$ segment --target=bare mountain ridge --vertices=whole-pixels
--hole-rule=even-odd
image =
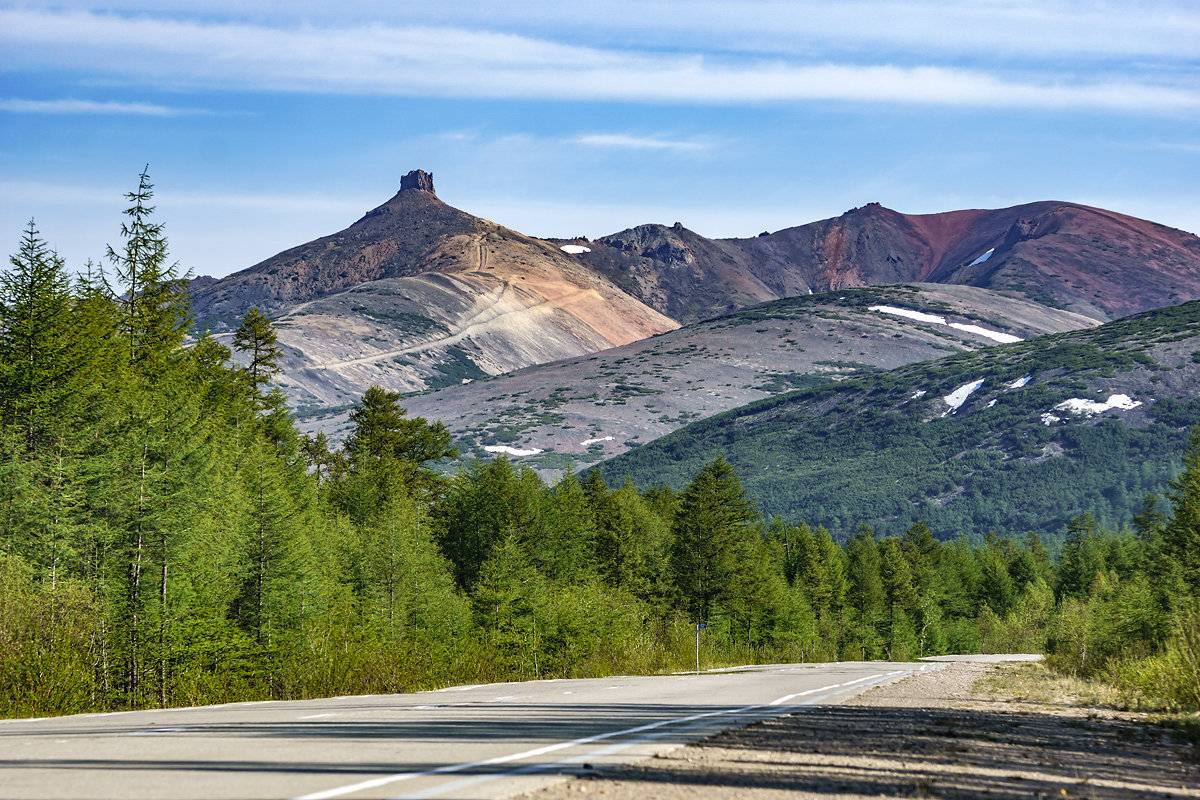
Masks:
[[[681,226],[644,225],[597,239],[583,258],[641,300],[681,322],[691,322],[764,301],[800,294],[871,285],[917,282],[963,284],[1020,294],[1042,303],[1091,316],[1111,319],[1200,297],[1200,239],[1192,234],[1113,212],[1072,203],[1045,201],[994,210],[967,210],[925,215],[905,215],[873,203],[836,217],[746,239],[708,239]]]
[[[606,278],[550,242],[534,239],[445,205],[434,195],[432,175],[417,170],[405,176],[399,194],[343,231],[294,248],[225,279],[194,287],[193,304],[200,322],[227,339],[245,309],[256,305],[275,318],[283,353],[280,381],[296,409],[351,403],[371,384],[406,393],[447,385],[618,346],[678,327],[676,323],[616,287]]]
[[[252,306],[272,315],[304,302],[378,279],[416,275],[434,268],[426,261],[428,253],[442,238],[479,231],[487,222],[441,202],[433,189],[432,176],[418,169],[404,176],[398,193],[342,231],[289,249],[218,281],[202,278],[193,283],[192,306],[198,321],[217,331],[235,327],[237,318]]]
[[[789,298],[734,312],[605,351],[527,367],[514,372],[407,397],[403,403],[411,414],[443,422],[451,430],[462,453],[487,454],[480,448],[507,446],[509,453],[527,453],[523,461],[550,474],[571,464],[578,468],[663,436],[695,420],[793,389],[857,376],[994,345],[999,337],[1027,338],[1097,325],[1101,321],[979,288],[936,284],[914,284],[849,290]],[[349,427],[345,411],[336,414],[307,417],[301,427],[340,438]]]
[[[192,283],[193,306],[200,325],[228,335],[246,309],[257,306],[275,318],[286,353],[281,380],[296,408],[310,408],[349,403],[373,383],[406,393],[445,386],[622,345],[693,322],[772,300],[849,287],[923,281],[986,287],[1100,320],[1200,296],[1200,239],[1190,234],[1110,212],[1069,203],[1043,202],[1003,209],[906,216],[873,203],[835,218],[745,239],[708,239],[681,226],[644,225],[587,243],[590,252],[567,253],[558,241],[535,239],[446,205],[436,196],[431,175],[417,169],[403,177],[398,194],[344,230],[291,249],[221,280],[198,279]]]

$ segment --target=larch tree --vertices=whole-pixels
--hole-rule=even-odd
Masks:
[[[62,404],[70,398],[70,382],[77,368],[73,352],[70,282],[62,259],[50,250],[31,219],[23,233],[18,253],[10,257],[11,270],[0,274],[0,420],[19,427],[26,451],[32,451],[51,437],[55,419],[63,417]]]
[[[119,326],[127,347],[129,359],[143,375],[153,378],[163,366],[163,361],[183,344],[190,315],[190,307],[186,290],[188,274],[180,275],[178,263],[169,263],[168,246],[162,223],[153,221],[153,185],[148,179],[148,165],[140,175],[138,189],[125,195],[131,205],[123,212],[129,219],[121,224],[121,235],[125,243],[118,249],[108,245],[107,257],[114,267],[118,281],[113,293],[121,310]]]
[[[263,389],[279,371],[279,358],[282,354],[282,349],[277,342],[277,334],[269,318],[255,307],[245,313],[233,338],[234,349],[245,354],[248,360],[244,368],[248,380],[257,397],[261,399],[264,395]]]

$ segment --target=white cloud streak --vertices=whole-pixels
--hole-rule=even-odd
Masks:
[[[575,144],[591,147],[618,149],[690,152],[704,151],[713,148],[711,143],[692,140],[673,140],[661,137],[606,133],[592,133],[578,136],[569,141]]]
[[[210,23],[78,12],[66,13],[0,10],[6,66],[67,68],[162,88],[206,88],[365,95],[705,104],[793,103],[819,101],[1187,115],[1200,110],[1200,88],[1181,81],[1177,84],[1127,77],[1014,77],[954,66],[909,66],[849,63],[797,63],[791,60],[630,51],[581,46],[518,35],[440,27],[392,27],[381,25],[320,29],[304,25],[284,28],[238,23]]]
[[[155,104],[68,99],[52,100],[29,100],[12,98],[0,100],[0,110],[14,113],[67,114],[71,115],[82,114],[127,115],[168,117],[203,112],[171,108]]]

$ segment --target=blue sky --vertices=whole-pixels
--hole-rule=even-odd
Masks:
[[[746,236],[821,219],[874,200],[902,212],[921,213],[1057,199],[1093,204],[1200,233],[1200,4],[1194,0],[881,2],[743,0],[739,2],[426,2],[157,2],[0,2],[0,231],[12,253],[29,218],[74,269],[118,240],[123,198],[148,162],[173,256],[198,274],[224,275],[310,239],[341,229],[396,192],[401,174],[418,167],[434,173],[439,196],[454,206],[536,236],[598,236],[643,222],[679,222],[708,236]]]

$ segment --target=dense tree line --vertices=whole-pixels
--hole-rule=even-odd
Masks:
[[[227,345],[209,334],[190,335],[185,277],[170,263],[163,228],[153,220],[152,186],[143,172],[107,266],[90,264],[75,279],[29,223],[0,285],[0,714],[15,715],[416,689],[445,683],[686,668],[696,623],[704,623],[705,662],[907,658],[949,652],[1051,649],[1066,669],[1118,673],[1137,684],[1196,657],[1196,618],[1188,603],[1199,580],[1200,442],[1194,443],[1167,504],[1148,503],[1134,534],[1107,534],[1089,517],[1073,519],[1057,563],[1035,536],[943,543],[921,522],[882,540],[864,525],[843,547],[824,528],[762,519],[731,466],[720,457],[698,470],[683,489],[610,487],[596,470],[548,484],[509,460],[472,461],[448,478],[432,467],[456,456],[444,426],[406,416],[397,394],[372,386],[350,416],[354,428],[342,447],[298,433],[272,380],[280,353],[269,319],[253,309]]]

